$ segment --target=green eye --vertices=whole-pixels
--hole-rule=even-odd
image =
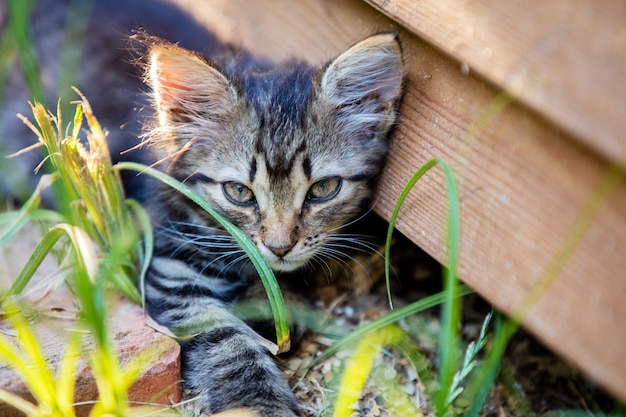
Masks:
[[[309,188],[306,199],[311,202],[322,202],[327,201],[335,197],[338,193],[340,189],[343,181],[339,178],[332,177],[334,178],[327,178],[319,181],[315,183]]]
[[[222,184],[223,192],[227,199],[233,203],[239,205],[250,205],[256,203],[256,199],[252,190],[248,187],[240,183],[234,182],[226,182]]]

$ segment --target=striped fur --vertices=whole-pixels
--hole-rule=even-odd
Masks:
[[[248,234],[274,270],[284,274],[325,264],[323,258],[338,258],[350,238],[341,235],[342,228],[368,207],[373,185],[386,160],[388,134],[396,121],[403,77],[400,47],[394,34],[379,34],[360,41],[328,64],[316,67],[293,61],[273,66],[222,44],[170,4],[152,0],[94,0],[79,87],[92,102],[96,115],[110,131],[109,140],[114,152],[133,147],[142,122],[144,148],[123,157],[151,162],[201,193],[213,206]],[[298,406],[275,361],[252,330],[231,313],[228,306],[247,297],[260,283],[255,271],[233,239],[205,212],[173,190],[149,183],[147,201],[155,228],[155,254],[145,284],[147,307],[152,318],[186,340],[182,345],[185,386],[199,394],[198,408],[207,415],[245,408],[258,416],[298,416]],[[70,0],[39,0],[32,22],[33,36],[43,57],[41,66],[50,102],[55,102],[58,57],[52,56],[60,42]],[[0,133],[4,146],[14,152],[26,145],[22,142],[7,139],[31,137],[14,115],[18,111],[25,112],[26,88],[19,71],[14,71],[0,116]],[[161,39],[140,33],[131,40],[131,48],[120,42],[137,24],[149,31],[170,34],[177,43],[208,52],[212,60]],[[128,50],[145,51],[139,61],[150,92],[147,98],[139,96],[139,77],[133,76]],[[3,5],[0,1],[0,31],[4,29]],[[27,169],[39,162],[36,154],[31,162],[21,164]],[[3,178],[5,191],[15,186]],[[145,107],[138,118],[134,107]]]

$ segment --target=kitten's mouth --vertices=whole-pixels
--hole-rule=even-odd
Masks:
[[[273,271],[280,272],[292,272],[306,265],[310,257],[302,254],[290,253],[284,256],[277,256],[272,253],[263,253],[264,257],[267,262]]]
[[[280,272],[292,272],[305,266],[311,259],[314,251],[306,250],[302,250],[302,248],[295,246],[290,250],[283,254],[278,254],[270,250],[263,245],[257,245],[262,255],[273,271]]]
[[[271,260],[267,260],[272,270],[282,272],[292,272],[300,268],[306,264],[306,261],[295,261],[287,259],[281,258]]]

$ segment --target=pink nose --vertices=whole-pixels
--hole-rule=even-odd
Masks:
[[[287,255],[289,251],[293,248],[293,244],[288,246],[277,247],[271,246],[266,246],[272,253],[281,258]]]

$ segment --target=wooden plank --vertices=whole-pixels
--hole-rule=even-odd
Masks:
[[[556,0],[544,2],[483,0],[366,0],[371,4],[412,31],[438,47],[500,87],[510,91],[522,101],[611,161],[626,167],[626,85],[623,80],[626,73],[626,3],[612,0],[582,0],[578,1]]]
[[[626,318],[626,279],[626,258],[622,253],[626,246],[626,186],[622,183],[606,201],[596,201],[600,207],[599,215],[582,228],[581,237],[571,234],[588,201],[602,183],[608,169],[607,161],[589,153],[569,136],[520,104],[497,107],[502,93],[477,77],[464,75],[456,62],[359,1],[353,0],[313,0],[294,2],[286,0],[261,0],[254,2],[235,0],[196,2],[192,0],[177,0],[192,10],[195,16],[222,37],[265,56],[282,58],[294,56],[313,61],[330,58],[367,34],[382,30],[400,29],[407,63],[407,92],[402,108],[403,115],[392,145],[388,168],[381,181],[376,211],[387,219],[403,186],[418,167],[430,158],[441,158],[453,165],[459,180],[462,215],[462,245],[461,278],[504,312],[513,312],[533,286],[547,276],[554,281],[524,318],[524,325],[552,348],[570,360],[621,399],[626,400],[626,334],[622,329]],[[445,191],[441,173],[433,172],[425,177],[410,195],[399,219],[398,229],[439,260],[445,260],[442,245]],[[551,266],[563,248],[575,243],[572,256],[560,262],[563,270]]]

